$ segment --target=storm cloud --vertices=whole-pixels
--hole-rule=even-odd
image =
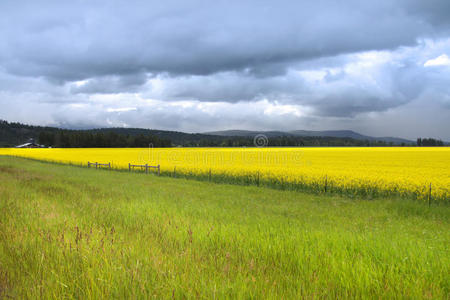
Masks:
[[[418,133],[450,140],[450,92],[449,88],[450,76],[450,2],[445,0],[353,1],[216,1],[5,1],[0,1],[0,118],[30,123],[74,127],[127,126],[197,131],[237,128],[248,129],[354,129],[377,135],[399,135],[414,138]],[[416,122],[425,122],[415,133],[407,130]],[[379,124],[391,124],[391,129]],[[416,120],[421,112],[423,120]]]

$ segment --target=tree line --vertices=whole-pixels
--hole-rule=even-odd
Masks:
[[[271,137],[267,138],[267,143],[263,146],[274,147],[300,147],[304,146],[315,147],[360,146],[358,147],[378,147],[395,146],[392,142],[379,141],[373,140],[357,140],[352,138],[330,137],[319,137],[309,136],[305,137],[291,136],[280,136],[278,137]],[[180,144],[185,147],[254,147],[255,143],[253,137],[236,137],[221,137],[220,139],[214,138],[216,139],[205,138],[200,140],[192,141],[188,140]],[[407,146],[405,143],[400,146]]]
[[[116,148],[139,147],[171,147],[172,145],[170,140],[164,139],[150,135],[142,135],[142,134],[133,136],[131,135],[118,134],[114,132],[95,132],[95,133],[87,131],[72,131],[61,130],[57,131],[43,131],[38,134],[38,143],[47,146],[62,148]]]
[[[154,130],[134,128],[106,128],[83,130],[74,130],[51,127],[36,126],[4,121],[0,120],[0,147],[13,147],[26,142],[33,137],[38,143],[47,147],[111,147],[171,147],[177,146],[190,147],[255,147],[253,137],[211,135],[198,133],[194,134],[172,131]],[[291,136],[268,137],[266,146],[273,147],[281,146],[290,147],[312,146],[321,147],[344,146],[363,146],[372,147],[395,146],[390,142],[371,140],[359,140],[351,138],[337,137]],[[444,146],[444,141],[430,138],[418,138],[416,146]],[[411,144],[401,144],[400,146],[411,146]]]
[[[441,140],[430,138],[418,138],[417,141],[417,146],[444,146],[444,142]]]
[[[106,132],[98,131],[76,131],[61,130],[57,131],[41,131],[38,136],[37,142],[42,145],[60,148],[116,148],[139,147],[169,147],[173,146],[194,147],[254,147],[255,143],[253,137],[207,137],[196,140],[186,140],[179,144],[174,144],[170,140],[151,135],[137,134],[139,135],[120,134],[110,131]],[[308,146],[389,146],[388,143],[381,141],[362,141],[349,138],[321,137],[299,137],[285,136],[283,137],[273,137],[269,138],[264,146],[274,147],[279,146],[293,147]]]

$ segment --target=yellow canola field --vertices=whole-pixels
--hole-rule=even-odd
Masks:
[[[133,148],[120,148],[24,149],[6,148],[0,149],[0,155],[10,155],[66,163],[87,165],[87,162],[112,163],[113,168],[128,169],[128,163],[139,164],[160,165],[162,174],[172,174],[176,167],[176,173],[195,176],[207,175],[210,171],[215,176],[226,178],[245,178],[256,183],[257,177],[263,183],[287,185],[297,185],[321,191],[327,186],[327,191],[340,191],[363,194],[387,194],[410,195],[424,199],[428,198],[430,182],[433,199],[448,202],[450,197],[450,148],[446,147],[427,148],[422,147],[349,148],[270,148],[157,148],[153,149]]]

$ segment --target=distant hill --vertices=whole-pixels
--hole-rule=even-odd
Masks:
[[[140,135],[151,135],[156,136],[162,139],[167,139],[171,141],[175,145],[182,145],[186,143],[199,143],[206,140],[216,141],[220,141],[224,139],[223,136],[216,136],[207,134],[193,133],[187,133],[175,131],[169,131],[152,129],[130,128],[101,128],[99,129],[94,129],[88,130],[94,132],[114,132],[118,134],[133,135],[133,136]]]
[[[254,136],[258,134],[263,134],[269,137],[289,136],[302,137],[326,137],[345,138],[349,138],[357,140],[366,141],[382,141],[387,143],[400,144],[414,144],[417,142],[401,138],[393,137],[375,137],[363,135],[358,133],[351,130],[339,130],[317,131],[297,130],[282,132],[284,131],[258,131],[236,130],[227,130],[225,131],[221,131],[207,132],[206,134],[216,135],[223,136],[234,136],[247,137]]]
[[[263,134],[268,137],[292,136],[296,136],[297,135],[288,132],[276,131],[260,131],[238,130],[226,130],[224,131],[220,131],[206,132],[203,134],[207,134],[221,136],[230,136],[249,137],[253,137],[259,134]]]

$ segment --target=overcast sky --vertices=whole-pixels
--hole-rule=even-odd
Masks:
[[[304,130],[349,129],[373,136],[398,136],[414,139],[420,136],[435,137],[450,141],[450,0],[344,0],[289,1],[285,0],[195,1],[186,0],[144,1],[87,0],[83,1],[40,1],[0,0],[0,119],[43,125],[83,128],[114,126],[164,129],[194,132],[230,129],[269,130]]]

